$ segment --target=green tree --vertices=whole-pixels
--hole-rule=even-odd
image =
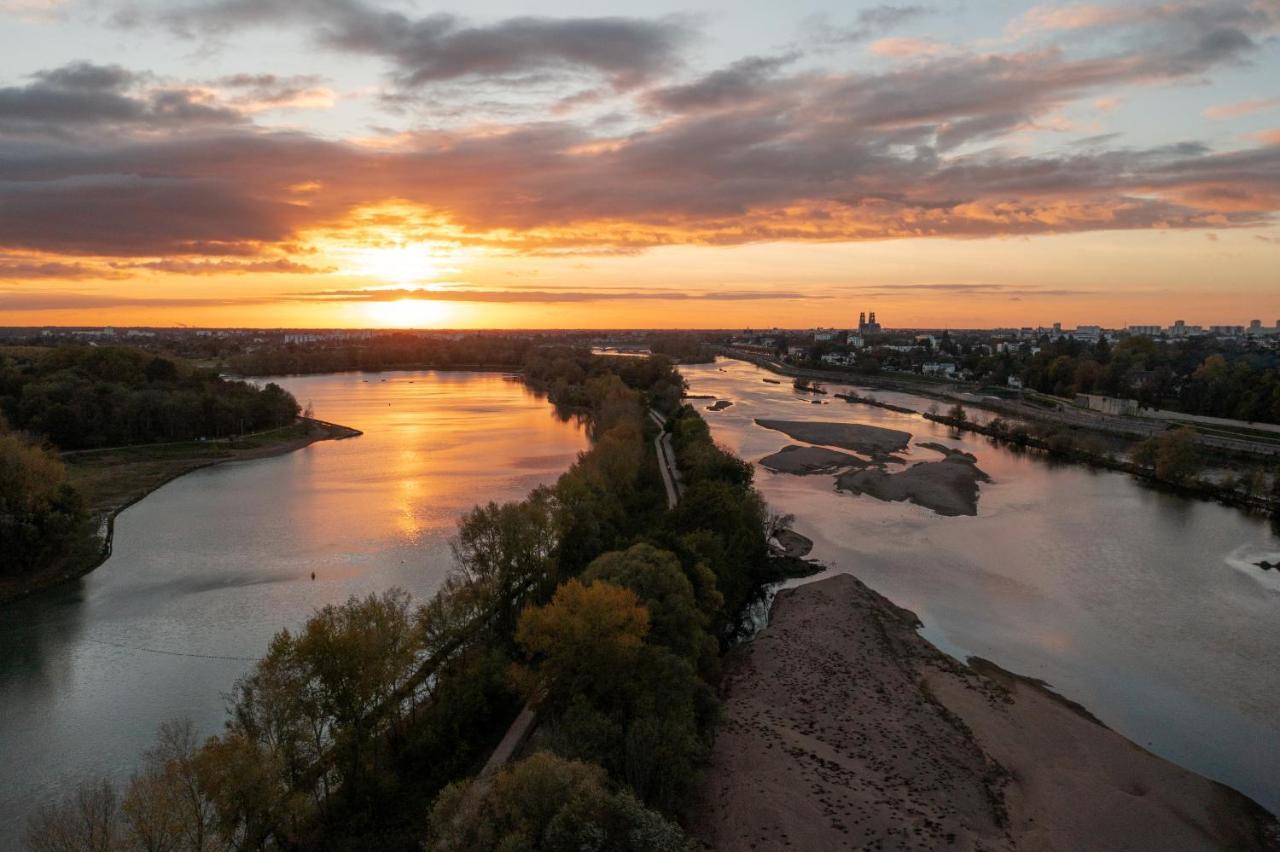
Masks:
[[[582,578],[589,582],[606,582],[631,590],[650,613],[650,627],[648,641],[663,645],[693,663],[696,669],[709,679],[714,677],[718,661],[718,644],[707,631],[708,621],[707,614],[700,606],[695,588],[675,554],[641,542],[626,550],[603,554],[589,565]]]
[[[440,795],[432,808],[430,850],[477,850],[569,852],[674,852],[693,848],[678,827],[655,812],[647,809],[629,793],[610,791],[606,772],[599,767],[540,752],[500,772],[492,781],[469,781],[448,786]]]
[[[1133,460],[1141,466],[1152,468],[1157,478],[1172,483],[1183,483],[1200,469],[1200,460],[1195,431],[1187,426],[1151,437],[1139,444],[1133,452]]]
[[[527,599],[544,599],[555,585],[557,572],[556,552],[560,537],[558,507],[550,491],[539,488],[526,501],[476,506],[459,521],[458,534],[451,544],[457,571],[462,581],[483,600],[481,607],[496,612],[499,618],[495,629],[508,636],[514,627],[516,615]]]

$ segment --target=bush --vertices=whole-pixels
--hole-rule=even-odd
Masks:
[[[605,772],[598,767],[540,752],[500,772],[491,784],[473,781],[451,785],[441,793],[431,811],[431,850],[520,850],[556,852],[678,852],[692,848],[678,827],[655,812],[644,808],[630,793],[610,790]]]

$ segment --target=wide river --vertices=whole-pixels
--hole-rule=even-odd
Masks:
[[[100,773],[126,779],[162,721],[187,716],[203,734],[217,733],[225,717],[223,697],[280,628],[300,626],[315,607],[399,585],[422,599],[436,590],[451,565],[448,543],[460,515],[478,501],[519,499],[538,484],[552,482],[588,443],[580,426],[557,419],[551,406],[516,381],[491,373],[397,372],[276,379],[322,418],[364,430],[362,438],[318,443],[288,455],[203,469],[166,485],[118,516],[112,558],[82,580],[0,609],[0,850],[19,849],[27,816],[39,802],[58,797],[80,779]]]
[[[1014,672],[1042,679],[1148,750],[1242,791],[1273,811],[1280,811],[1280,571],[1264,572],[1252,563],[1280,560],[1280,538],[1267,520],[1216,504],[1177,497],[1119,473],[1097,471],[998,448],[982,436],[955,433],[918,416],[797,393],[770,373],[737,361],[720,360],[718,364],[681,367],[693,394],[711,394],[735,404],[721,412],[704,412],[718,441],[753,462],[795,441],[754,424],[755,418],[857,422],[909,431],[919,441],[943,443],[975,454],[993,482],[981,484],[977,517],[942,517],[920,506],[836,493],[833,475],[793,476],[757,468],[756,482],[774,509],[797,515],[796,529],[816,541],[813,555],[837,571],[849,572],[922,619],[924,636],[955,657],[982,656]],[[929,399],[860,389],[882,400],[925,412]],[[936,452],[913,446],[907,461],[939,459]]]
[[[120,515],[112,560],[79,582],[0,610],[0,849],[16,848],[26,813],[90,773],[127,777],[161,720],[189,716],[205,734],[220,729],[226,692],[279,628],[299,625],[316,606],[400,584],[422,598],[436,589],[450,564],[447,543],[459,514],[477,501],[515,499],[564,470],[586,442],[583,432],[517,383],[492,374],[402,372],[372,375],[347,374],[278,380],[321,417],[363,429],[360,439],[321,443],[283,457],[216,467],[178,479]],[[835,420],[888,426],[973,452],[993,481],[982,485],[977,517],[943,517],[917,506],[834,493],[831,476],[796,477],[758,469],[756,480],[774,508],[798,515],[797,529],[815,540],[814,556],[859,578],[922,618],[925,635],[951,654],[984,656],[1013,671],[1043,679],[1146,748],[1241,790],[1276,811],[1280,802],[1280,575],[1252,567],[1258,559],[1280,560],[1280,539],[1262,518],[1152,489],[1124,475],[1060,465],[995,447],[978,436],[959,436],[920,418],[824,397],[819,406],[749,364],[683,367],[693,393],[714,394],[736,405],[707,417],[717,439],[753,462],[790,442],[784,435],[755,426],[753,418]],[[924,410],[928,400],[879,392],[877,397]],[[912,448],[910,460],[938,458],[926,448]]]

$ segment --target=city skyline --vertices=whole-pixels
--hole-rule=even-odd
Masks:
[[[1205,326],[1280,315],[1280,7],[1264,0],[1148,3],[918,3],[678,4],[608,0],[586,16],[559,0],[524,6],[489,0],[444,12],[390,0],[315,0],[248,4],[231,0],[0,0],[0,325],[529,328],[740,327],[768,322],[808,328],[869,303],[920,328],[1022,326],[1044,319],[1118,327],[1190,316]]]

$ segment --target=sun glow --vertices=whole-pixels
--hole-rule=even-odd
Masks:
[[[436,277],[441,271],[437,254],[437,246],[429,242],[414,242],[382,247],[358,249],[352,252],[347,271],[353,274],[375,278],[394,284],[406,285],[430,280]]]
[[[412,328],[440,326],[451,316],[451,305],[420,298],[404,298],[391,301],[371,302],[362,306],[371,322],[377,326],[391,328]]]

